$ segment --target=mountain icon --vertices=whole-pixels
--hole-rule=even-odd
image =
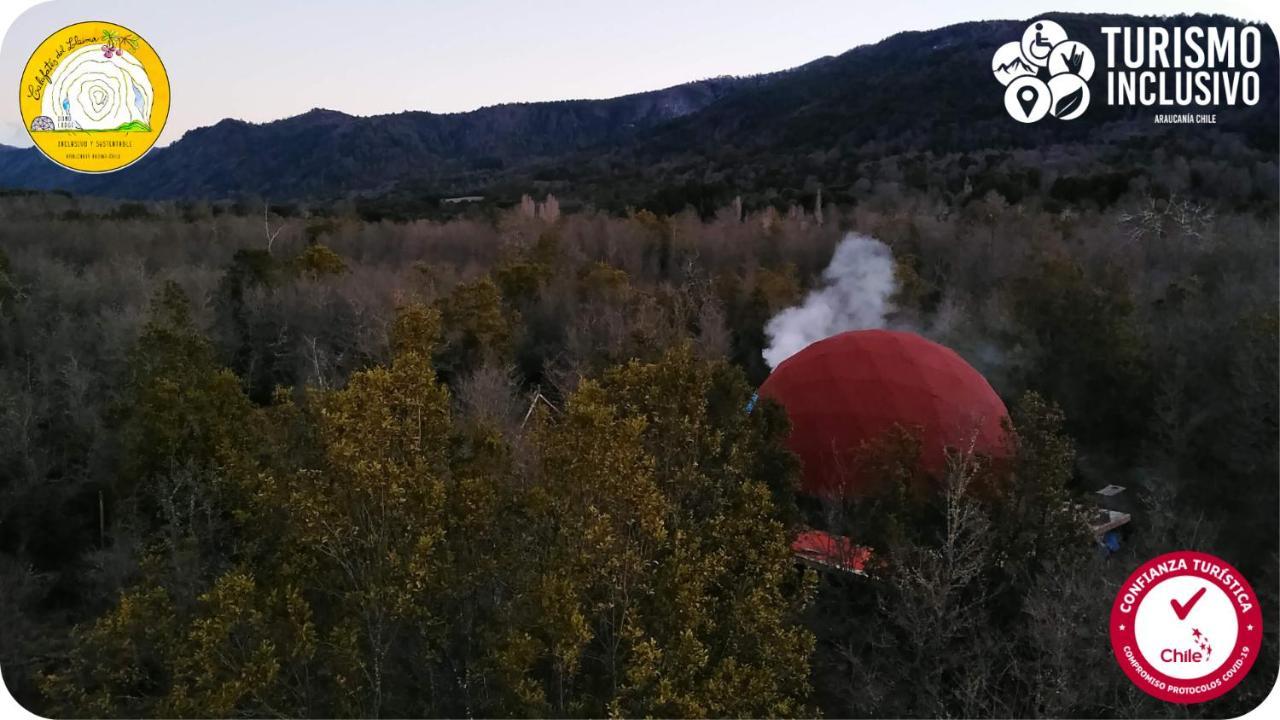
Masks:
[[[1025,62],[1019,57],[1015,58],[1004,64],[999,65],[994,69],[998,72],[1024,72],[1035,73],[1037,70]]]
[[[1003,85],[1007,86],[1016,79],[1020,77],[1038,75],[1038,66],[1027,59],[1023,53],[1019,42],[1007,42],[999,48],[992,57],[991,66],[995,79]]]

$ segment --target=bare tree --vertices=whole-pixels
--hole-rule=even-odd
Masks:
[[[283,222],[273,231],[271,228],[269,220],[269,202],[264,202],[264,230],[266,238],[267,250],[268,254],[272,253],[274,244],[284,226]]]

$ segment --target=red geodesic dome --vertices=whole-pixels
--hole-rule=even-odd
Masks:
[[[921,468],[935,477],[945,470],[945,447],[969,448],[997,458],[1008,454],[1002,421],[1007,415],[1006,407],[982,375],[950,349],[908,332],[877,330],[848,331],[816,342],[781,363],[760,388],[759,395],[784,405],[792,426],[787,444],[802,462],[802,491],[811,496],[834,497],[860,493],[862,482],[856,471],[858,453],[870,443],[882,438],[896,423],[921,439]]]

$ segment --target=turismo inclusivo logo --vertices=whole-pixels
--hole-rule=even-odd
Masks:
[[[1020,42],[1009,42],[999,48],[993,56],[992,71],[998,81],[1005,86],[1004,103],[1009,115],[1021,123],[1035,123],[1050,114],[1061,120],[1071,120],[1080,117],[1089,106],[1090,94],[1087,82],[1094,74],[1095,62],[1092,52],[1082,43],[1068,39],[1066,31],[1057,23],[1049,20],[1036,20],[1025,31]]]

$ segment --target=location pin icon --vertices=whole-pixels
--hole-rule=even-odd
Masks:
[[[1039,92],[1035,87],[1029,85],[1022,88],[1017,91],[1017,98],[1025,116],[1030,118],[1031,112],[1038,100]]]

